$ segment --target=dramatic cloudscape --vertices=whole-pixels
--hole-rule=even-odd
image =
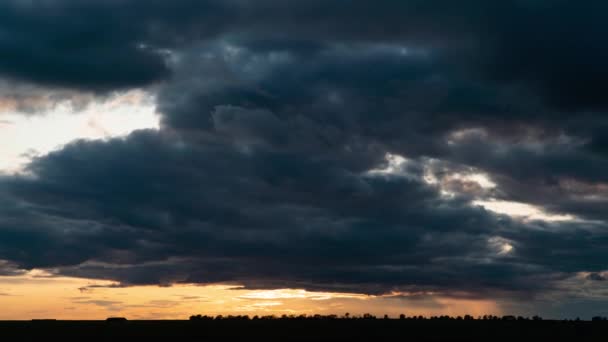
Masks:
[[[0,2],[0,293],[1,319],[58,318],[100,318],[123,315],[133,318],[185,318],[192,314],[386,313],[391,314],[536,314],[556,318],[608,315],[608,97],[603,89],[608,78],[607,3],[558,0],[402,0],[398,1],[328,0],[4,0]]]

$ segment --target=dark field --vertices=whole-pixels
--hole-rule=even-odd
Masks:
[[[76,339],[89,340],[116,341],[219,341],[232,340],[257,341],[457,341],[608,341],[608,322],[568,321],[444,321],[388,320],[379,319],[375,320],[254,320],[245,321],[233,320],[189,321],[136,321],[116,322],[94,321],[67,321],[33,322],[26,321],[0,322],[0,341],[59,341]]]

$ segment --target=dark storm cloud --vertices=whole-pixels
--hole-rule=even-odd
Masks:
[[[258,143],[270,144],[278,148],[305,148],[311,154],[318,148],[347,146],[353,138],[380,149],[413,157],[422,155],[445,159],[486,171],[506,185],[500,194],[504,199],[535,203],[557,212],[568,212],[590,218],[604,214],[603,208],[607,201],[581,201],[571,189],[563,188],[547,193],[548,186],[573,179],[591,184],[586,191],[593,191],[593,184],[607,181],[608,159],[590,148],[590,144],[600,145],[602,115],[589,113],[564,117],[562,113],[535,105],[527,106],[525,98],[514,97],[509,91],[488,85],[480,85],[462,78],[444,61],[431,52],[415,50],[411,51],[389,46],[344,47],[331,49],[300,59],[297,54],[284,53],[278,57],[270,53],[259,53],[246,48],[220,44],[202,47],[208,57],[199,61],[199,49],[183,58],[185,69],[177,69],[178,80],[163,89],[158,100],[167,126],[186,132],[220,132],[244,143],[257,134]],[[470,127],[483,129],[477,132],[462,133],[460,138],[451,137],[453,133]],[[296,139],[286,139],[288,135],[302,134]],[[557,205],[554,201],[569,202]]]
[[[45,222],[32,222],[33,229],[48,232],[47,241],[59,245],[48,249],[55,254],[42,256],[35,246],[18,245],[9,228],[3,225],[3,255],[27,267],[74,266],[91,259],[119,266],[81,266],[65,273],[117,279],[127,283],[169,283],[183,281],[208,282],[239,281],[260,286],[308,284],[312,287],[335,283],[344,288],[375,286],[383,292],[407,279],[422,278],[416,269],[438,256],[429,248],[417,249],[426,236],[431,239],[433,232],[441,236],[438,242],[444,253],[470,254],[456,239],[483,250],[488,226],[498,226],[496,219],[459,201],[442,203],[434,190],[424,186],[417,180],[406,178],[389,179],[359,176],[360,171],[342,160],[360,157],[356,152],[314,157],[274,152],[263,149],[243,152],[238,147],[177,144],[157,133],[142,132],[128,138],[108,143],[79,143],[30,165],[39,178],[7,180],[4,184],[10,196],[17,196],[35,207],[41,214],[81,223],[71,225],[70,240],[60,235],[64,228],[50,226]],[[410,262],[413,267],[386,272],[383,268]],[[108,227],[122,227],[122,234],[113,234]],[[75,167],[79,169],[77,177],[69,172]],[[94,221],[99,229],[87,226]],[[457,227],[448,222],[460,222]]]
[[[397,289],[488,297],[502,293],[524,296],[554,289],[580,272],[599,274],[606,269],[608,242],[605,206],[608,161],[606,152],[606,103],[599,86],[606,76],[603,15],[606,5],[594,3],[587,7],[564,1],[381,1],[148,1],[122,0],[85,2],[61,0],[36,2],[9,1],[0,5],[0,53],[0,74],[42,85],[101,91],[163,82],[158,89],[158,109],[162,115],[161,131],[141,131],[124,138],[93,142],[78,141],[28,164],[27,175],[0,178],[0,257],[22,268],[48,268],[63,274],[120,281],[122,285],[229,282],[255,288],[301,287],[309,289],[380,293]],[[535,204],[555,212],[577,214],[579,222],[514,221],[470,204],[478,196]],[[450,197],[424,179],[430,162],[438,164],[435,173],[486,172],[498,185],[488,191],[465,183],[451,184],[457,195]],[[368,172],[388,167],[387,152],[408,157],[396,176]]]
[[[428,1],[419,0],[370,2],[366,1],[289,1],[264,0],[253,2],[240,0],[220,1],[211,0],[203,1],[181,0],[168,2],[162,1],[120,0],[83,2],[75,0],[37,1],[10,0],[1,4],[0,45],[3,57],[0,69],[5,75],[42,83],[100,89],[143,85],[164,78],[169,72],[159,49],[176,49],[195,41],[225,37],[259,49],[287,49],[295,51],[316,50],[328,44],[361,42],[390,43],[439,48],[466,72],[477,70],[489,79],[515,83],[533,88],[550,103],[569,108],[602,108],[605,104],[597,86],[606,76],[605,56],[607,52],[599,43],[605,33],[602,16],[608,6],[598,1],[584,6],[563,0],[547,2],[506,1],[499,3],[476,0],[457,2],[444,0]]]
[[[164,79],[170,73],[161,49],[174,46],[181,37],[190,35],[187,30],[196,25],[196,37],[214,27],[215,18],[223,18],[223,5],[218,1],[180,1],[176,2],[127,0],[93,1],[64,0],[54,1],[31,1],[9,0],[0,4],[0,73],[6,77],[47,85],[89,90],[106,90],[142,86]]]
[[[552,1],[519,2],[514,16],[503,16],[495,25],[495,35],[497,42],[493,48],[489,74],[501,80],[525,84],[541,94],[551,104],[567,110],[594,109],[605,110],[608,103],[601,91],[602,85],[608,76],[608,65],[605,61],[608,56],[608,50],[601,41],[607,30],[603,24],[608,5],[601,2],[592,2],[583,5],[564,0]]]
[[[295,154],[257,145],[247,149],[222,142],[201,144],[156,132],[140,132],[125,139],[102,142],[78,142],[34,162],[28,167],[37,177],[4,179],[3,185],[9,197],[18,198],[30,206],[27,214],[48,217],[46,221],[20,222],[32,227],[30,232],[46,232],[46,248],[25,243],[40,233],[20,237],[9,224],[2,224],[2,258],[13,260],[23,267],[56,267],[64,274],[115,280],[128,284],[169,284],[179,282],[233,282],[255,288],[300,287],[311,289],[381,293],[396,289],[431,289],[448,293],[452,291],[530,293],[551,287],[552,282],[582,269],[601,272],[608,242],[606,234],[578,226],[537,227],[533,224],[525,226],[470,206],[466,199],[446,199],[423,182],[420,168],[414,165],[403,170],[407,176],[366,176],[364,170],[379,165],[372,159],[364,168],[360,162],[348,162],[361,157],[359,151],[329,151],[323,155]],[[501,255],[501,237],[514,244],[514,255]],[[569,255],[568,263],[553,256]]]

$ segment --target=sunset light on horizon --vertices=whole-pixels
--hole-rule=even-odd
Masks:
[[[56,327],[82,337],[99,331],[128,336],[190,334],[217,337],[228,330],[234,338],[272,331],[279,340],[293,335],[306,341],[317,328],[329,339],[340,336],[398,336],[411,328],[414,341],[431,331],[454,341],[502,338],[511,341],[530,336],[595,336],[608,318],[608,98],[604,90],[608,76],[608,1],[488,0],[0,0],[0,327],[27,341],[28,331],[50,337]]]

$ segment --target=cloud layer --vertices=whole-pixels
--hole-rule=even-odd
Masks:
[[[380,1],[222,1],[55,1],[8,1],[0,5],[0,29],[1,77],[45,88],[104,93],[141,86],[155,93],[162,120],[161,130],[142,130],[120,139],[73,142],[62,149],[32,160],[24,174],[0,177],[0,257],[21,268],[48,268],[62,274],[115,280],[127,284],[151,284],[236,282],[254,288],[298,288],[365,293],[400,291],[431,291],[453,296],[524,297],[573,288],[573,282],[599,282],[608,257],[608,160],[606,98],[600,89],[608,73],[604,44],[606,5],[595,3],[585,6],[567,1]],[[556,222],[520,220],[473,205],[478,200],[497,200],[530,204],[550,213],[569,215],[574,219]],[[480,173],[491,179],[492,187],[479,181]]]

